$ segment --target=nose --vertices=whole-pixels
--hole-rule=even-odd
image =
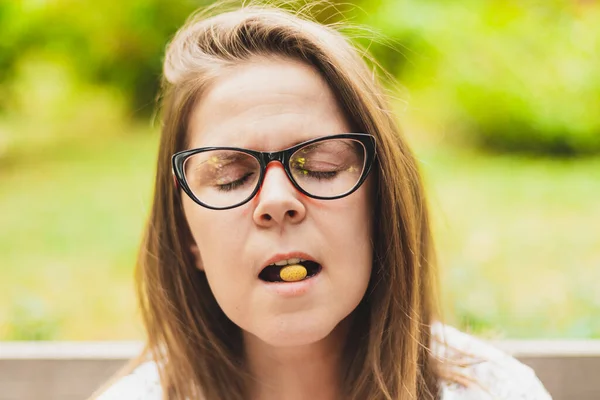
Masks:
[[[253,218],[256,224],[263,227],[270,227],[287,223],[294,224],[298,223],[304,219],[306,214],[306,210],[305,206],[298,196],[299,193],[290,181],[281,163],[277,162],[271,162],[267,167],[262,185],[256,198],[257,204],[253,214]]]

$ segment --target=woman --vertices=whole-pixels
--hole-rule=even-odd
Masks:
[[[162,104],[162,131],[153,206],[139,258],[139,295],[148,336],[147,352],[134,364],[135,370],[109,387],[99,399],[360,399],[393,399],[550,398],[531,370],[479,341],[436,322],[434,294],[434,257],[427,207],[415,159],[403,139],[374,76],[351,43],[333,29],[270,6],[249,6],[232,11],[195,16],[179,31],[166,50]]]

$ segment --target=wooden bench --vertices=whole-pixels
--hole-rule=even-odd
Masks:
[[[80,342],[76,343],[64,342],[0,342],[0,400],[81,400],[86,398],[128,360],[140,352],[142,345],[138,342]],[[533,368],[555,400],[600,400],[600,341],[505,341],[493,342],[498,347],[511,354]]]

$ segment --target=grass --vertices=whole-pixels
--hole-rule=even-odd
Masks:
[[[452,321],[466,329],[469,324],[475,331],[495,333],[499,336],[553,338],[560,337],[583,338],[600,337],[600,294],[596,288],[600,278],[600,236],[596,234],[600,223],[600,159],[570,160],[531,159],[505,156],[489,156],[454,150],[440,149],[436,152],[424,155],[425,169],[434,197],[433,205],[436,238],[439,244],[442,284],[445,291],[444,301]]]
[[[600,237],[597,233],[600,225],[600,158],[564,161],[485,155],[443,146],[429,147],[418,150],[430,193],[436,238],[438,244],[443,295],[442,300],[448,321],[464,329],[483,334],[518,338],[537,337],[600,338],[600,298]],[[157,134],[146,127],[133,127],[130,132],[104,137],[69,138],[51,145],[35,146],[33,151],[20,147],[0,161],[0,340],[109,340],[142,338],[143,333],[137,315],[132,282],[135,255],[149,207],[157,145]]]
[[[96,340],[138,337],[141,333],[139,323],[135,323],[135,305],[131,276],[141,232],[149,207],[157,135],[147,130],[108,139],[73,139],[45,149],[19,155],[18,161],[2,168],[0,207],[0,268],[4,278],[0,282],[0,318],[4,319],[3,339],[9,339],[92,339]]]

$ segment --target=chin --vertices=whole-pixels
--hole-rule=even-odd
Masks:
[[[269,326],[254,335],[267,344],[274,347],[287,347],[306,346],[321,341],[331,334],[337,324],[331,324],[315,319],[307,323],[307,319],[303,319],[296,321],[273,321]]]

